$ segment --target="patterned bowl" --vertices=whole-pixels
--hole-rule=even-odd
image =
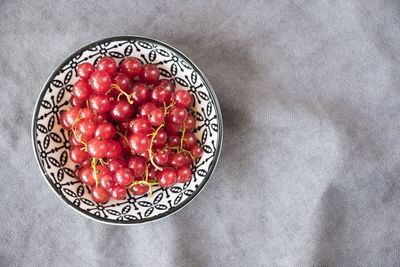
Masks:
[[[159,41],[147,38],[134,36],[122,36],[109,38],[92,43],[76,51],[59,65],[53,72],[45,84],[38,98],[33,116],[32,131],[33,148],[38,163],[44,178],[57,195],[67,204],[75,210],[88,217],[102,222],[114,224],[134,224],[157,220],[173,213],[180,209],[188,203],[199,193],[206,183],[214,170],[221,150],[222,138],[222,121],[220,108],[214,92],[210,84],[204,75],[188,58],[175,48]],[[193,176],[191,180],[184,184],[178,184],[168,189],[155,187],[151,199],[147,194],[142,196],[134,196],[129,192],[126,198],[118,201],[113,199],[104,204],[98,204],[91,200],[90,189],[73,175],[74,164],[68,157],[68,151],[70,147],[68,140],[68,134],[60,125],[60,114],[69,107],[69,99],[72,93],[73,83],[78,80],[77,67],[81,62],[87,61],[96,64],[101,57],[106,56],[112,56],[119,64],[125,57],[136,57],[144,63],[152,63],[157,65],[163,78],[169,79],[176,85],[177,89],[184,89],[194,95],[195,101],[195,107],[198,113],[195,133],[205,152],[192,166]]]

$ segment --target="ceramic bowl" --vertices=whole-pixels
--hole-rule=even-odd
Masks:
[[[105,39],[86,45],[75,52],[62,62],[52,73],[42,89],[37,101],[33,117],[32,130],[33,149],[40,169],[47,183],[62,201],[80,213],[98,221],[114,224],[134,224],[157,220],[175,212],[190,202],[202,189],[214,171],[220,154],[223,133],[221,111],[215,94],[210,84],[202,72],[181,52],[169,45],[153,39],[135,36],[119,36]],[[135,57],[144,63],[156,64],[160,71],[161,78],[169,79],[175,84],[177,89],[184,89],[194,95],[197,118],[195,133],[204,150],[203,154],[192,166],[193,175],[191,180],[184,184],[177,184],[170,188],[165,189],[154,187],[153,195],[134,196],[129,191],[126,198],[121,200],[110,199],[106,204],[98,204],[91,200],[90,188],[74,177],[73,171],[76,166],[68,157],[70,146],[68,140],[68,133],[60,125],[60,114],[70,107],[69,100],[72,94],[73,84],[78,80],[77,67],[81,62],[90,62],[95,65],[103,56],[112,56],[118,64],[127,57]]]

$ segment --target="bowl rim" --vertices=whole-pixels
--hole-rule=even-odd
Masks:
[[[32,120],[31,136],[33,151],[35,155],[36,161],[39,166],[42,175],[55,194],[68,206],[79,213],[93,220],[107,224],[116,225],[133,225],[157,221],[170,215],[180,210],[195,198],[201,191],[212,175],[219,159],[222,147],[223,137],[223,126],[221,109],[214,90],[206,77],[200,69],[184,54],[174,47],[156,39],[134,35],[123,35],[121,36],[115,36],[106,38],[92,42],[78,49],[65,59],[54,69],[42,88],[35,104]],[[45,168],[43,163],[40,158],[40,153],[37,144],[36,128],[37,124],[37,119],[40,108],[40,105],[51,82],[66,63],[73,59],[78,54],[94,46],[113,41],[122,41],[124,40],[136,40],[148,42],[163,46],[167,48],[185,60],[198,74],[202,79],[213,103],[216,109],[216,112],[218,124],[218,137],[216,147],[215,156],[208,169],[206,176],[198,187],[191,196],[190,196],[181,203],[165,212],[148,218],[143,218],[138,220],[128,221],[118,221],[100,217],[90,213],[76,206],[61,193],[52,182],[50,177]]]

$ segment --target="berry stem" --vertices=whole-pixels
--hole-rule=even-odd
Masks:
[[[94,173],[94,177],[96,181],[96,187],[97,187],[99,182],[98,180],[96,167],[97,165],[98,159],[94,158],[93,159],[91,165],[93,169]]]
[[[154,157],[153,155],[152,148],[155,137],[160,129],[164,126],[164,122],[153,132],[152,137],[150,143],[149,149],[148,151],[150,159],[151,162],[154,167],[159,170],[163,170],[162,168],[155,164],[153,157]]]
[[[120,93],[117,97],[118,102],[119,101],[121,96],[124,95],[126,96],[127,100],[130,104],[133,104],[134,102],[131,97],[131,95],[130,95],[124,91],[118,86],[120,85],[115,84],[111,84],[111,89],[106,92],[106,95],[112,91],[114,89],[116,89],[121,92]],[[134,91],[133,95],[135,93]]]
[[[180,148],[182,149],[183,146],[184,136],[186,129],[186,125],[185,123],[182,130],[182,134],[180,142]]]
[[[122,132],[116,131],[116,134],[120,136],[129,144],[129,142],[126,136],[121,133]]]
[[[174,106],[176,104],[175,101],[172,101],[170,105],[168,106],[166,106],[165,102],[163,102],[164,108],[164,115],[165,117],[168,113],[168,110]]]

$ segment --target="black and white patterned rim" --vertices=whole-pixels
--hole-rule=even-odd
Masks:
[[[215,169],[221,151],[223,131],[221,112],[216,96],[209,82],[202,72],[182,53],[169,45],[154,39],[136,36],[119,36],[105,39],[86,45],[75,52],[61,63],[53,72],[42,89],[36,104],[32,122],[32,140],[34,153],[44,178],[57,195],[67,204],[75,210],[88,217],[106,223],[122,225],[134,224],[152,221],[168,216],[188,204],[202,189]],[[71,170],[67,165],[67,151],[69,147],[67,133],[61,129],[59,135],[53,131],[54,125],[59,124],[59,114],[61,109],[68,104],[64,99],[65,93],[71,92],[73,79],[76,75],[76,68],[80,61],[90,60],[94,63],[104,55],[110,55],[120,60],[131,55],[134,49],[142,52],[139,58],[143,63],[149,62],[162,65],[160,69],[161,74],[164,78],[169,78],[178,85],[195,95],[195,102],[202,103],[198,119],[203,123],[198,128],[198,135],[202,144],[210,144],[205,146],[206,153],[211,153],[207,159],[199,160],[193,168],[194,174],[198,173],[201,177],[196,185],[187,183],[165,190],[160,188],[156,189],[156,195],[150,199],[146,196],[136,197],[130,195],[122,204],[115,202],[109,205],[98,205],[83,197],[83,195],[87,189],[77,180],[61,183],[64,176],[71,176]],[[144,210],[135,216],[131,215],[132,208]],[[46,93],[53,90],[58,92],[50,97]],[[215,133],[210,143],[206,134],[212,136],[212,132]],[[200,165],[208,166],[207,170],[198,168]],[[113,48],[121,49],[123,45],[124,50],[119,52]],[[196,86],[197,80],[201,80],[200,86]],[[192,74],[181,76],[188,71]],[[171,195],[176,198],[172,203]],[[59,147],[51,147],[51,143]],[[48,171],[52,168],[58,171]],[[72,185],[76,190],[70,190]],[[89,208],[83,209],[82,205]],[[171,199],[166,202],[167,197]],[[55,79],[60,77],[64,79]],[[163,68],[164,64],[167,68]]]

